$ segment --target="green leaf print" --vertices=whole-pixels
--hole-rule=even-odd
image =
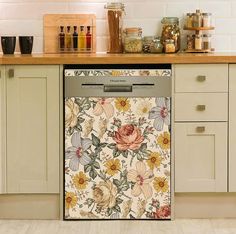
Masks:
[[[92,144],[97,147],[99,147],[100,143],[100,139],[97,137],[92,133]]]

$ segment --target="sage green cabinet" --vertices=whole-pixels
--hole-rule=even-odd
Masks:
[[[6,179],[6,183],[5,187],[6,193],[59,193],[59,74],[59,66],[55,65],[10,65],[5,67],[5,81],[6,103],[6,152],[5,156],[6,164],[6,170],[5,175]]]

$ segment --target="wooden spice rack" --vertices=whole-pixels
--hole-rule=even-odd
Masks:
[[[96,18],[95,14],[46,14],[43,19],[44,33],[44,53],[60,53],[64,52],[69,53],[82,53],[80,52],[95,53],[96,51]],[[61,51],[59,47],[59,40],[60,26],[74,26],[74,25],[78,26],[78,29],[80,25],[86,26],[90,26],[91,28],[92,39],[91,48],[89,51],[85,51],[80,50],[76,51],[70,50],[72,51]]]
[[[213,27],[186,27],[185,25],[184,30],[195,31],[195,34],[198,35],[199,35],[201,31],[207,31],[216,29]],[[205,49],[200,49],[202,50],[194,49],[185,49],[184,51],[187,53],[205,53],[214,52],[214,50],[216,49],[212,48],[207,50]]]

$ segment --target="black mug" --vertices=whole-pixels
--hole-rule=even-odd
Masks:
[[[33,36],[19,36],[19,43],[21,54],[31,54],[33,46]]]
[[[16,37],[14,36],[2,36],[1,39],[2,50],[4,54],[14,54],[16,42]]]

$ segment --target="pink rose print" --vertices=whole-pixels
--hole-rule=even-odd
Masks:
[[[171,213],[171,209],[169,205],[165,205],[163,206],[158,209],[157,210],[155,214],[155,218],[159,219],[163,218],[167,218],[169,217]]]
[[[132,150],[136,150],[140,148],[142,141],[143,143],[144,138],[141,134],[141,130],[135,126],[131,124],[121,126],[115,133],[115,135],[113,138],[117,144],[117,146],[118,150],[123,151],[127,150],[128,149]]]

